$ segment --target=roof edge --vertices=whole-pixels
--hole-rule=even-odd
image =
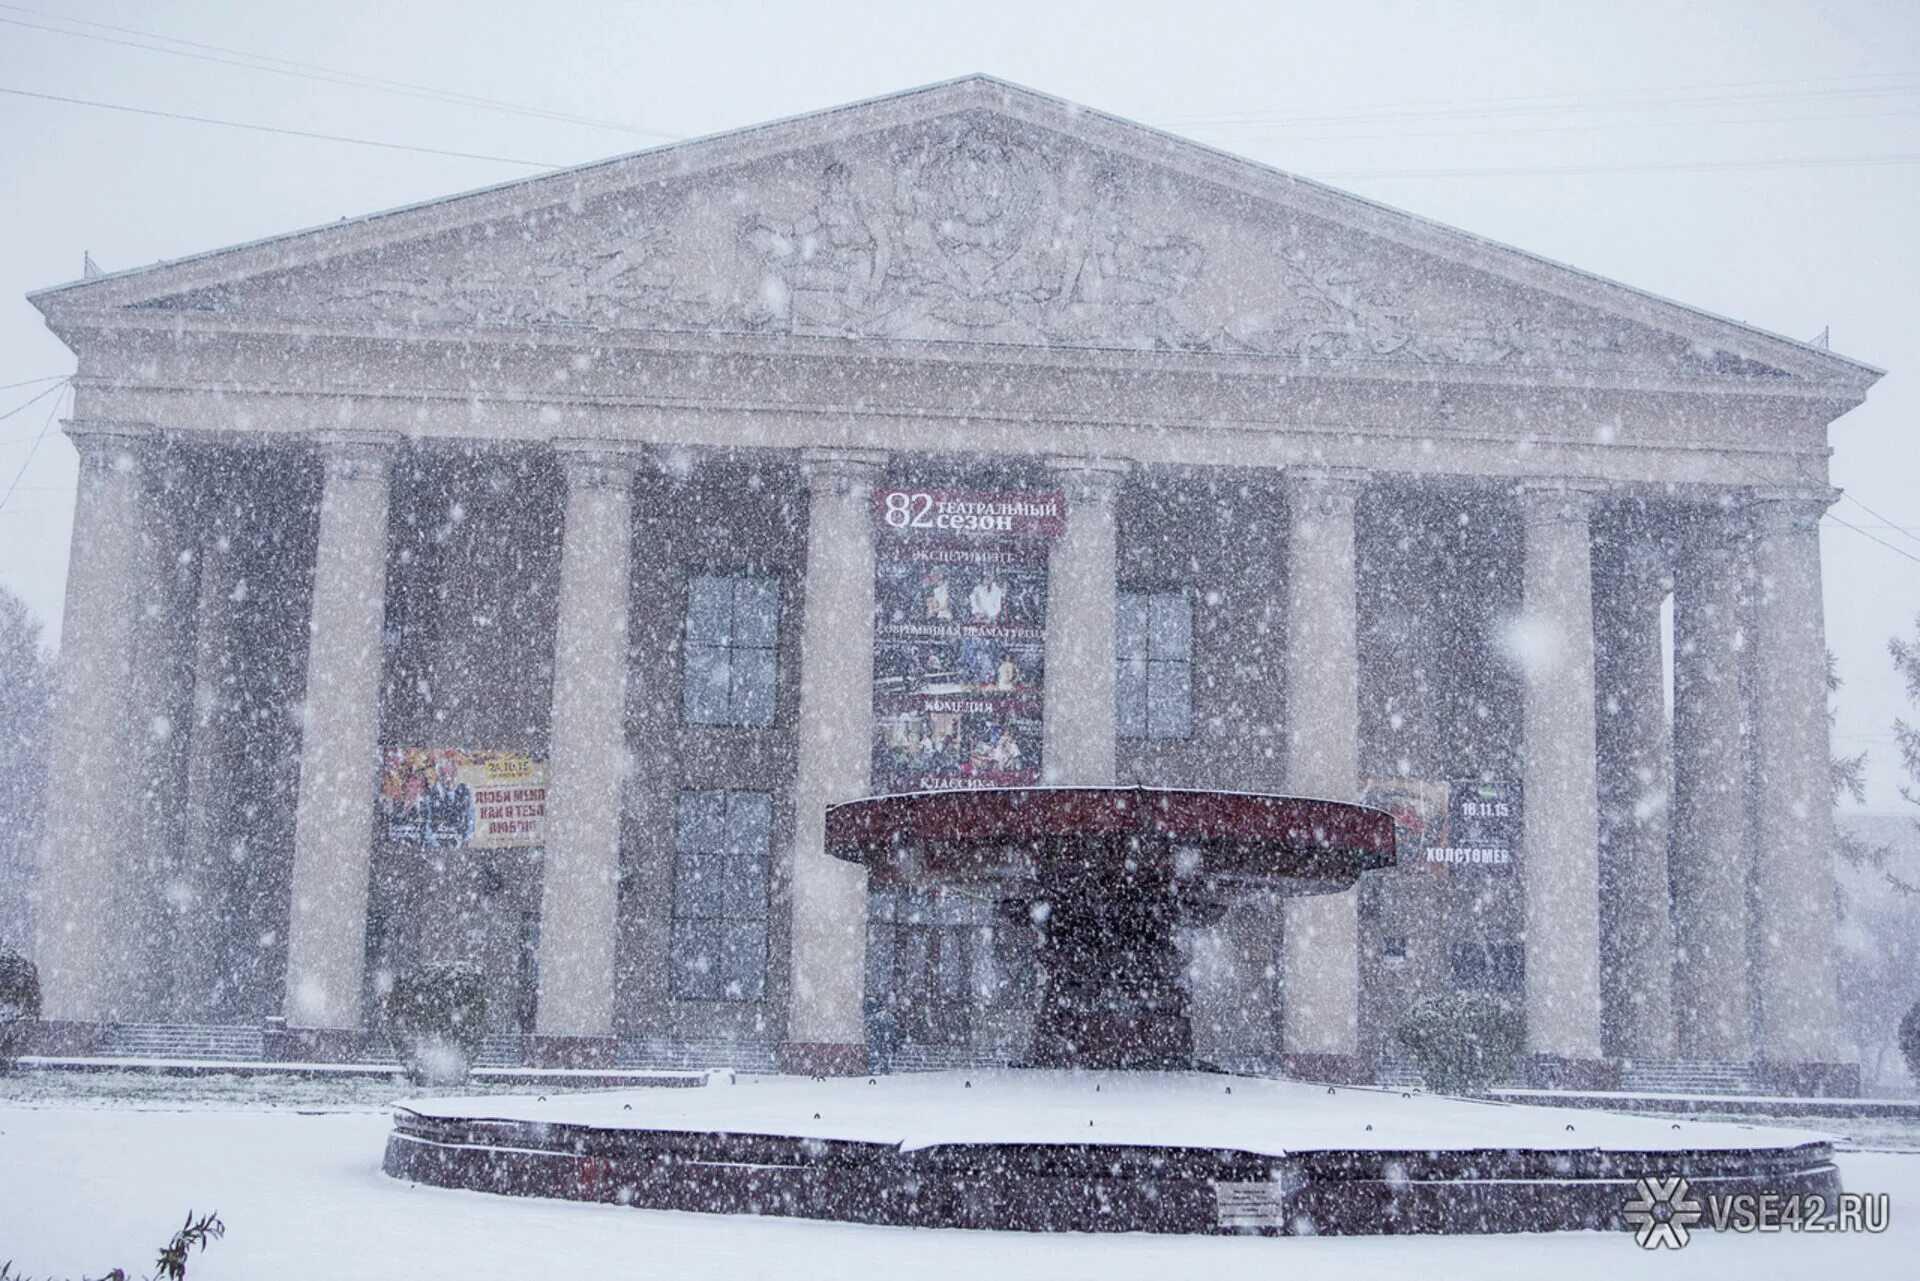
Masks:
[[[365,227],[470,199],[498,195],[563,179],[583,177],[649,157],[699,150],[848,113],[972,88],[1030,101],[1056,113],[1095,120],[1295,188],[1306,188],[1326,202],[1352,207],[1494,258],[1507,257],[1558,274],[1620,302],[1709,323],[1784,349],[1804,363],[1825,367],[1836,380],[1863,393],[1889,371],[1858,359],[1632,285],[1366,197],[1176,133],[987,74],[977,72],[771,120],[723,130],[444,195],[32,291],[26,300],[51,319],[49,308],[151,275],[345,229]],[[1381,235],[1380,228],[1354,227],[1366,234]],[[1599,300],[1585,296],[1582,303],[1605,307]]]

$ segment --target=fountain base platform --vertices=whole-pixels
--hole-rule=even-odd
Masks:
[[[393,1178],[446,1187],[676,1210],[791,1216],[887,1225],[1039,1231],[1304,1234],[1493,1233],[1627,1227],[1622,1213],[1640,1177],[1685,1175],[1694,1194],[1821,1194],[1832,1204],[1840,1186],[1828,1138],[1812,1133],[1525,1106],[1207,1073],[1001,1069],[823,1080],[719,1075],[703,1089],[645,1090],[527,1098],[498,1096],[409,1101],[398,1108],[383,1167]]]

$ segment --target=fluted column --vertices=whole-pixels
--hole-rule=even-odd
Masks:
[[[150,430],[132,425],[77,423],[67,426],[80,462],[57,682],[52,757],[47,796],[47,856],[42,880],[38,956],[49,1050],[85,1050],[97,1043],[101,1025],[124,1016],[133,935],[118,909],[129,868],[134,799],[122,776],[128,744],[145,741],[132,722],[134,642],[145,561],[142,544],[145,521],[143,451]]]
[[[1689,529],[1688,547],[1676,566],[1674,629],[1674,807],[1670,851],[1675,913],[1674,994],[1678,1052],[1694,1061],[1746,1060],[1751,1054],[1748,936],[1749,840],[1740,666],[1749,642],[1742,627],[1741,584],[1746,536],[1743,516],[1716,512]]]
[[[290,1039],[277,1052],[327,1059],[358,1052],[369,868],[377,796],[379,724],[388,540],[389,478],[394,439],[371,433],[341,433],[318,441],[323,471],[311,612],[294,841],[285,1008]]]
[[[1291,793],[1337,800],[1352,800],[1358,784],[1357,641],[1357,592],[1355,562],[1355,502],[1365,475],[1357,472],[1301,471],[1287,475],[1289,527],[1287,566],[1287,781]],[[1285,905],[1283,1051],[1288,1072],[1317,1079],[1366,1080],[1372,1072],[1359,1058],[1358,1025],[1359,990],[1358,887],[1346,892],[1288,899]]]
[[[1510,640],[1522,673],[1524,735],[1522,753],[1524,840],[1522,869],[1526,900],[1526,999],[1529,1043],[1537,1079],[1547,1084],[1602,1085],[1600,1026],[1595,706],[1590,517],[1596,491],[1574,486],[1523,487],[1517,496],[1525,528],[1522,614]]]
[[[826,806],[866,795],[871,778],[874,599],[873,487],[886,458],[882,454],[848,450],[813,450],[801,459],[808,489],[807,557],[802,625],[794,837],[791,872],[791,998],[787,1037],[779,1049],[783,1071],[830,1074],[862,1071],[867,1063],[862,1007],[866,924],[865,868],[828,856],[823,842]]]
[[[1051,459],[1051,464],[1066,495],[1065,531],[1052,548],[1049,569],[1045,651],[1043,776],[1049,784],[1112,784],[1116,775],[1116,632],[1118,549],[1115,503],[1127,469],[1124,463],[1102,459]]]
[[[1637,1060],[1667,1059],[1674,1054],[1672,983],[1673,938],[1668,904],[1669,748],[1660,612],[1671,580],[1662,559],[1648,539],[1629,548],[1596,591],[1595,619],[1605,641],[1596,654],[1599,817],[1601,907],[1603,934],[1603,986],[1610,1053]]]
[[[615,978],[622,799],[626,755],[626,699],[633,521],[632,486],[637,457],[600,442],[564,441],[557,444],[564,468],[566,495],[556,634],[549,756],[548,833],[542,865],[539,976],[535,1037],[526,1046],[533,1063],[552,1066],[601,1066],[615,1060]]]
[[[1837,992],[1834,958],[1836,903],[1831,851],[1832,807],[1818,519],[1839,491],[1822,490],[1810,493],[1761,493],[1754,497],[1755,573],[1753,718],[1756,738],[1756,974],[1759,987],[1759,1051],[1773,1088],[1798,1093],[1858,1093],[1858,1068],[1838,1063]]]

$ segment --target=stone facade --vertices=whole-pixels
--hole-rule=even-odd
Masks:
[[[957,904],[870,908],[861,874],[822,853],[822,809],[870,787],[876,485],[1060,492],[1065,528],[1049,550],[1044,723],[1047,779],[1357,794],[1364,779],[1518,779],[1525,832],[1513,867],[1384,873],[1350,895],[1244,910],[1191,940],[1203,1043],[1215,1057],[1342,1079],[1369,1076],[1406,1004],[1486,960],[1526,1008],[1539,1079],[1604,1083],[1624,1060],[1744,1059],[1800,1086],[1836,1087],[1818,545],[1829,423],[1862,400],[1878,371],[1023,89],[975,78],[40,293],[33,300],[80,358],[71,435],[82,454],[40,950],[51,1030],[76,1044],[114,1023],[284,1021],[303,1054],[359,1053],[384,973],[421,959],[469,959],[488,970],[495,1024],[549,1063],[722,1054],[836,1071],[863,1063],[869,945],[882,928],[957,1014],[932,1054],[999,1054],[1019,1040],[1018,940]],[[372,821],[381,747],[480,746],[531,753],[552,768],[546,847],[476,858],[386,849]],[[675,815],[688,792],[745,798],[767,878],[737,913],[765,972],[714,1000],[676,978]],[[686,714],[690,578],[748,575],[778,615],[759,648],[765,708],[726,726]],[[1116,603],[1131,593],[1177,598],[1190,621],[1184,733],[1135,736],[1116,722]],[[1678,640],[1670,731],[1659,654],[1668,594]]]

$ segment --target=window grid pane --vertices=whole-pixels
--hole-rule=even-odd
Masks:
[[[1116,732],[1123,738],[1184,739],[1192,735],[1192,603],[1186,591],[1119,594],[1116,615]]]
[[[777,659],[780,596],[778,580],[764,577],[703,576],[689,578],[687,616],[685,623],[684,719],[688,724],[764,727],[774,724],[776,705]]]
[[[672,993],[677,999],[750,1001],[764,999],[767,961],[767,910],[772,798],[764,792],[684,791],[677,802],[669,973]]]

